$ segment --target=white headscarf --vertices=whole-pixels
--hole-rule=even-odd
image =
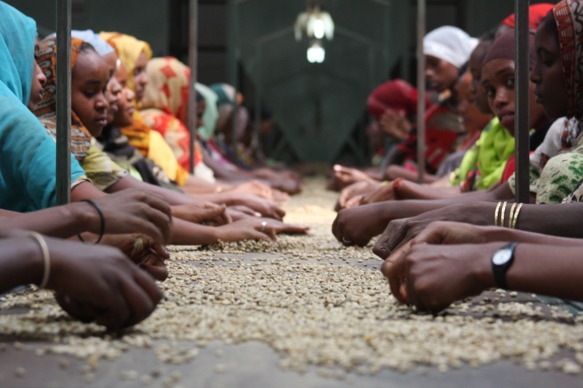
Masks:
[[[102,39],[94,31],[90,30],[71,30],[71,36],[82,40],[92,45],[99,55],[102,56],[106,55],[110,53],[115,52],[114,48]],[[45,38],[48,38],[56,36],[56,33],[52,33]]]
[[[471,53],[478,43],[478,39],[472,37],[462,30],[453,26],[442,26],[428,33],[424,38],[424,54],[432,56],[446,61],[459,68],[468,61]]]

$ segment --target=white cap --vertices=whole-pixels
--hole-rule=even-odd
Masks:
[[[459,68],[468,61],[470,55],[478,43],[478,39],[472,37],[462,30],[453,26],[442,26],[428,33],[424,38],[424,47],[423,51],[425,55],[429,55],[446,61]]]

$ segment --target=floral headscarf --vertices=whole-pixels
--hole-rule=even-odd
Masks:
[[[164,57],[162,58],[155,58],[149,61],[147,66],[148,82],[142,104],[141,109],[145,109],[152,108],[161,110],[170,115],[175,117],[186,124],[188,109],[188,101],[190,82],[190,69],[174,57]]]
[[[577,58],[583,58],[583,34],[580,32],[583,27],[583,4],[578,1],[570,0],[563,0],[553,8],[553,13],[559,35],[559,43],[568,99],[567,116],[568,119],[573,117],[578,120],[565,120],[565,127],[562,137],[562,145],[563,149],[568,149],[575,145],[581,133],[581,126],[583,122],[583,66]],[[579,125],[572,125],[577,122]]]
[[[57,51],[56,38],[46,38],[38,44],[37,61],[47,78],[42,100],[36,105],[34,113],[42,123],[49,134],[55,138],[57,130],[56,125],[56,73]],[[91,143],[91,135],[74,112],[72,112],[71,123],[71,152],[77,160],[82,160],[87,156]],[[71,67],[74,69],[83,41],[76,38],[71,38]]]

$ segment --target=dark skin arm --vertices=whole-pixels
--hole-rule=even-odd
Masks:
[[[117,249],[99,246],[90,246],[83,244],[45,238],[50,254],[51,274],[46,288],[56,291],[58,298],[66,299],[68,303],[61,303],[66,310],[84,321],[94,321],[111,329],[117,329],[135,324],[149,316],[163,296],[151,277],[134,265]],[[44,270],[44,260],[37,242],[23,231],[4,230],[0,232],[0,246],[2,269],[0,276],[0,291],[5,292],[19,285],[40,283]]]
[[[98,195],[93,199],[103,212],[106,223],[105,233],[113,234],[130,233],[142,233],[152,238],[156,243],[163,244],[170,240],[172,231],[170,209],[167,203],[158,197],[134,190],[130,190],[109,196],[99,196],[101,192],[88,183],[87,192],[93,192],[92,187]],[[55,207],[29,213],[14,213],[14,216],[4,221],[2,225],[9,228],[33,230],[53,237],[68,238],[82,232],[91,232],[96,234],[100,232],[101,222],[97,212],[91,205],[85,202],[75,202],[67,205]]]
[[[490,227],[481,227],[445,222],[438,222],[432,224],[421,234],[409,243],[403,246],[387,259],[382,267],[383,274],[388,278],[393,295],[401,302],[414,304],[418,309],[437,312],[445,308],[454,301],[478,294],[484,290],[495,286],[491,265],[491,258],[495,251],[510,241],[522,241],[516,249],[514,262],[507,272],[507,282],[510,289],[547,295],[576,300],[582,300],[583,290],[583,261],[580,254],[583,241],[579,240],[540,235],[533,233]]]
[[[340,210],[332,226],[333,233],[338,240],[350,245],[355,244],[361,246],[366,245],[372,237],[381,234],[392,220],[416,216],[426,212],[435,210],[437,215],[430,220],[447,219],[439,217],[455,217],[454,221],[476,223],[481,220],[482,224],[488,224],[493,221],[493,211],[489,209],[495,206],[497,201],[513,201],[513,196],[508,184],[504,184],[492,191],[465,193],[449,199],[437,200],[413,200],[380,202],[348,209]],[[437,210],[453,204],[462,208],[453,214],[449,211],[441,213]],[[486,201],[486,203],[476,205],[476,201]],[[464,210],[465,206],[471,207],[471,211]]]

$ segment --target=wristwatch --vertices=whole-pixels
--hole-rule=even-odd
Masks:
[[[492,264],[492,269],[495,281],[498,288],[507,289],[506,274],[507,270],[512,264],[514,260],[514,254],[517,244],[516,242],[512,242],[497,250],[493,255],[491,260]]]

